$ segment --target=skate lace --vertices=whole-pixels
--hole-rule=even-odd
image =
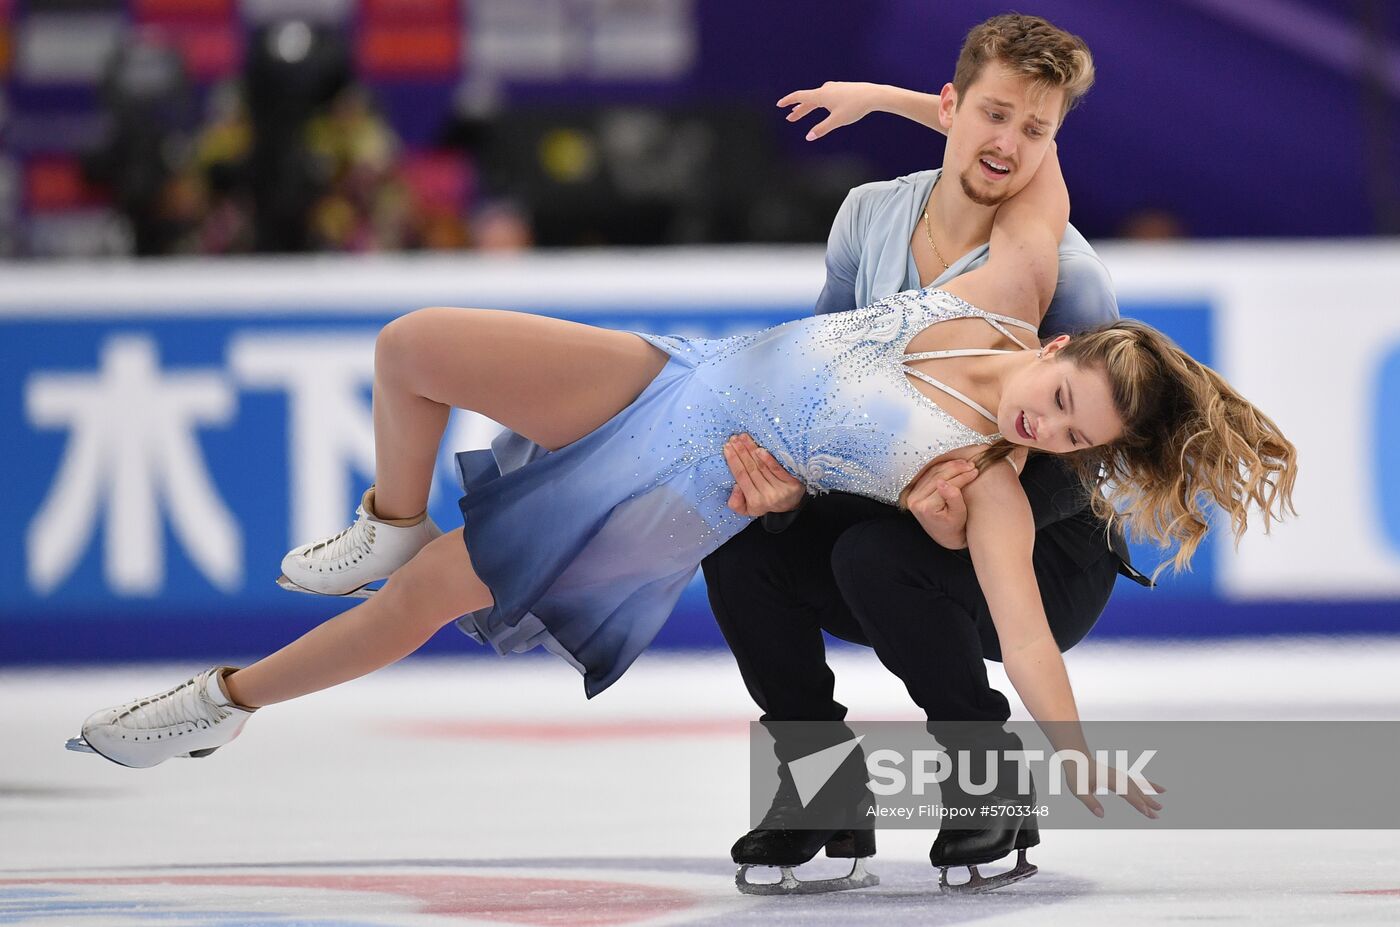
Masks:
[[[143,730],[171,727],[180,724],[191,724],[197,727],[208,728],[228,717],[232,712],[210,700],[204,690],[204,674],[164,693],[128,705],[118,720],[121,725],[130,729]]]
[[[331,562],[338,565],[357,559],[369,553],[375,540],[375,528],[373,523],[361,512],[355,522],[345,529],[313,546],[306,553],[306,558]]]

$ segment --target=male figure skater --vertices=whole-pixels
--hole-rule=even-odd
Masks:
[[[763,823],[735,844],[732,858],[741,865],[797,866],[825,847],[829,856],[858,858],[851,878],[799,884],[785,870],[783,886],[809,891],[860,887],[859,858],[874,854],[873,830],[803,830],[801,806],[785,763],[810,752],[814,744],[786,742],[771,722],[825,722],[829,745],[850,738],[825,659],[822,632],[873,648],[927,715],[929,730],[949,752],[1020,749],[1019,739],[1003,730],[1011,711],[1006,697],[989,686],[983,659],[1000,659],[998,640],[966,548],[965,521],[959,490],[977,474],[964,464],[944,464],[919,478],[935,482],[946,507],[937,514],[912,515],[867,498],[835,493],[810,499],[791,515],[767,515],[703,562],[711,605],[750,692],[777,741],[781,786]],[[1045,156],[1064,117],[1094,81],[1092,59],[1082,40],[1037,17],[1008,14],[980,23],[967,36],[952,80],[937,97],[873,85],[829,85],[785,97],[793,121],[820,107],[831,112],[809,139],[880,108],[923,122],[948,134],[942,168],[857,187],[848,195],[832,226],[826,256],[827,277],[816,312],[851,310],[903,290],[944,283],[986,262],[991,225],[999,204],[1026,186]],[[1052,457],[1035,456],[1021,475],[1036,521],[1035,567],[1050,627],[1062,652],[1084,638],[1101,613],[1119,572],[1147,583],[1127,562],[1124,539],[1092,515],[1076,478]],[[1106,269],[1083,236],[1070,225],[1061,244],[1058,289],[1039,329],[1042,340],[1117,320],[1117,304]],[[1020,849],[1018,868],[992,880],[974,877],[962,887],[985,891],[1033,874],[1023,851],[1039,842],[1033,820],[1007,816],[980,830],[943,828],[930,854],[946,887],[948,867],[983,864]],[[833,780],[835,793],[863,797],[864,770],[858,751]]]

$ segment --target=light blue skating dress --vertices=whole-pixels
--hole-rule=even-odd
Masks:
[[[814,492],[844,491],[895,504],[905,486],[931,461],[954,449],[996,441],[964,425],[915,388],[907,372],[997,421],[989,411],[907,363],[914,360],[1004,352],[978,348],[907,355],[906,346],[926,327],[948,319],[980,318],[1020,345],[1035,344],[1033,325],[983,311],[940,289],[902,292],[859,310],[805,318],[753,334],[713,340],[641,335],[669,355],[668,363],[639,397],[598,430],[551,453],[509,432],[488,450],[457,454],[464,492],[465,541],[476,571],[493,593],[495,606],[459,618],[459,628],[503,653],[544,646],[581,670],[589,698],[611,685],[652,641],[703,559],[750,522],[726,506],[734,484],[721,450],[730,436],[746,431]],[[1027,330],[1017,339],[1010,327]]]

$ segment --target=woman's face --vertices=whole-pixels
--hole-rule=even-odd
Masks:
[[[1047,452],[1063,454],[1116,441],[1123,433],[1123,423],[1115,408],[1108,378],[1101,369],[1082,368],[1072,361],[1059,358],[1059,350],[1070,340],[1062,335],[1046,346],[1043,355],[1009,380],[1004,388],[998,412],[998,426],[1002,436],[1012,443]]]

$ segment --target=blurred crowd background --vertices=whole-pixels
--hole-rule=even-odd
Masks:
[[[965,30],[1006,4],[925,0],[358,0],[0,0],[0,257],[31,257],[483,249],[505,251],[554,246],[822,241],[842,196],[852,185],[938,165],[942,142],[929,131],[882,115],[813,144],[773,106],[781,94],[829,79],[872,80],[936,91],[948,79]],[[1025,7],[1085,37],[1097,57],[1099,83],[1060,134],[1077,226],[1091,238],[1362,236],[1400,233],[1400,9],[1390,0],[1046,0]]]

